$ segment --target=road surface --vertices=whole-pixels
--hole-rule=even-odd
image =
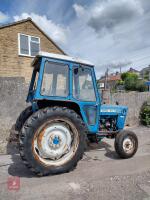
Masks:
[[[141,200],[150,200],[150,128],[140,127],[133,127],[132,130],[136,132],[139,140],[139,146],[137,154],[133,158],[126,160],[119,159],[114,151],[113,144],[114,140],[104,139],[101,144],[91,144],[83,158],[78,164],[75,170],[69,173],[39,178],[30,172],[22,163],[18,154],[14,152],[12,155],[0,155],[0,200],[5,200],[9,199],[14,200],[30,200],[34,199],[39,200],[98,200],[134,200],[132,199]],[[11,177],[20,177],[15,179],[16,181],[16,187],[11,188],[12,181]],[[20,180],[20,186],[18,185]]]

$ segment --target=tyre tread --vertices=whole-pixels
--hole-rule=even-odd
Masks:
[[[44,176],[49,174],[53,174],[64,173],[71,171],[76,167],[77,163],[83,156],[85,143],[85,139],[87,132],[87,128],[85,124],[82,120],[80,116],[73,110],[68,109],[67,107],[62,107],[56,106],[54,107],[48,107],[40,110],[34,113],[33,114],[31,117],[29,117],[23,126],[23,127],[20,134],[20,146],[19,151],[20,149],[20,155],[26,166],[37,175]],[[27,155],[23,152],[25,151],[25,147],[24,145],[28,135],[30,134],[30,128],[32,128],[32,123],[34,123],[35,119],[39,122],[42,117],[45,117],[51,113],[55,113],[56,111],[60,113],[65,112],[65,115],[72,117],[75,120],[79,127],[79,129],[83,131],[84,132],[80,134],[83,134],[83,146],[84,147],[80,148],[80,152],[76,159],[76,162],[72,162],[72,164],[69,169],[67,168],[61,169],[63,170],[49,171],[49,172],[42,170],[44,171],[39,170],[38,166],[35,166],[31,164],[28,163],[31,162],[27,157]]]

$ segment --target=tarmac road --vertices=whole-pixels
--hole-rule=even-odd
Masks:
[[[150,200],[150,128],[140,127],[135,127],[131,129],[136,132],[139,140],[139,146],[137,154],[133,158],[125,160],[119,159],[114,151],[113,144],[113,140],[104,139],[102,143],[98,145],[96,144],[91,144],[89,148],[75,170],[69,173],[58,175],[39,178],[33,175],[22,163],[18,154],[6,155],[0,155],[0,200],[5,200],[9,199],[14,200],[33,200],[31,199],[42,200],[44,199],[49,200],[114,200]],[[20,178],[20,188],[17,190],[11,190],[8,185],[11,181],[9,177],[16,176]]]

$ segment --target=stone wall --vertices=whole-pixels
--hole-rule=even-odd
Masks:
[[[111,94],[109,90],[101,92],[100,91],[103,101],[107,104],[116,104],[117,101],[119,104],[120,105],[124,105],[128,106],[128,113],[127,117],[126,124],[132,126],[138,124],[139,124],[139,115],[140,109],[143,103],[149,98],[150,98],[150,92],[125,92],[115,93]]]
[[[139,124],[139,113],[142,105],[149,97],[150,99],[150,92],[130,92],[126,93],[115,93],[111,95],[110,102],[115,105],[116,101],[120,104],[128,106],[128,113],[126,123],[131,126],[137,124]]]
[[[25,101],[26,99],[28,88],[28,87],[25,83],[25,82],[24,78],[4,78],[0,77],[0,153],[5,153],[6,151],[7,142],[7,138],[9,138],[10,134],[10,130],[11,130],[20,112],[27,106]]]

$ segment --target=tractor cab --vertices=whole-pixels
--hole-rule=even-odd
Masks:
[[[36,56],[32,64],[33,68],[33,72],[27,99],[27,102],[32,102],[33,109],[38,109],[38,107],[45,106],[45,104],[51,104],[57,103],[66,106],[67,103],[70,106],[75,108],[80,114],[89,128],[90,132],[97,132],[98,128],[99,120],[100,100],[95,78],[94,65],[90,62],[73,58],[68,56],[48,53],[41,52],[38,56]]]

